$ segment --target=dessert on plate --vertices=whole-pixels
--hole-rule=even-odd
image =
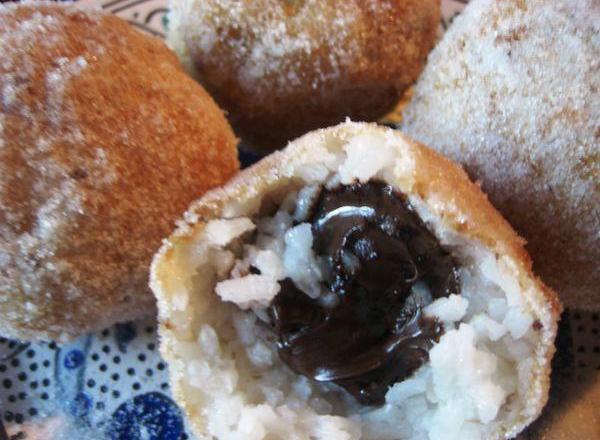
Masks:
[[[311,132],[243,171],[223,187],[210,191],[191,206],[176,230],[152,261],[151,286],[158,300],[162,356],[169,362],[173,393],[199,436],[222,439],[489,439],[512,438],[537,417],[546,402],[557,321],[561,308],[555,294],[533,274],[524,243],[459,166],[399,132],[371,124],[347,122],[331,128]]]
[[[503,1],[481,0],[471,2],[453,24],[430,56],[427,66],[415,89],[413,100],[404,113],[403,130],[463,165],[471,177],[478,180],[494,205],[527,241],[527,249],[533,259],[535,272],[557,292],[565,305],[572,308],[599,309],[600,294],[600,163],[600,2],[593,0],[572,1],[560,0]]]
[[[374,121],[384,115],[394,107],[408,87],[415,82],[436,39],[436,32],[440,19],[440,0],[321,0],[295,1],[259,0],[242,2],[230,0],[178,0],[170,2],[168,40],[189,70],[207,89],[227,112],[234,128],[248,146],[258,151],[266,152],[283,147],[286,143],[310,130],[342,122],[346,118]]]
[[[119,18],[96,11],[83,11],[74,6],[44,2],[0,5],[0,245],[0,335],[11,338],[67,340],[85,332],[103,328],[113,323],[152,314],[155,310],[154,299],[147,286],[148,269],[152,255],[185,207],[209,188],[224,182],[238,169],[236,140],[223,114],[207,93],[184,72],[176,57],[160,40],[144,35]]]

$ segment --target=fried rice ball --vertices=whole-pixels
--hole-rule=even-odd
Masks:
[[[600,2],[596,0],[557,0],[505,1],[481,0],[470,3],[430,56],[428,64],[416,88],[413,100],[405,112],[403,127],[409,134],[441,151],[464,165],[471,176],[480,180],[486,193],[509,221],[528,241],[528,249],[533,258],[536,272],[559,293],[564,304],[573,308],[600,308],[600,84]]]
[[[392,109],[408,86],[416,80],[435,41],[440,15],[440,0],[259,0],[242,2],[231,0],[179,0],[171,2],[169,42],[195,77],[201,82],[227,112],[234,129],[252,149],[264,152],[285,146],[286,142],[310,130],[337,123],[348,117],[361,120],[376,120]]]
[[[0,335],[12,338],[69,340],[81,333],[155,312],[154,300],[147,286],[148,268],[152,256],[189,202],[230,177],[238,168],[236,140],[225,118],[208,94],[186,74],[175,56],[160,40],[144,35],[114,16],[45,3],[0,6],[0,207]]]

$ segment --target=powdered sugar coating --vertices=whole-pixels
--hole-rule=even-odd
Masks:
[[[235,140],[224,119],[210,98],[191,80],[186,77],[176,59],[160,41],[142,35],[120,20],[95,11],[81,11],[77,7],[40,2],[0,6],[0,197],[0,335],[25,339],[53,338],[67,339],[87,330],[96,329],[116,321],[144,315],[153,312],[153,300],[146,287],[149,258],[178,215],[194,197],[230,176],[237,168]],[[207,160],[215,167],[208,171],[203,170]],[[195,123],[185,120],[193,114]]]
[[[574,2],[564,0],[502,1],[481,0],[470,4],[431,54],[428,65],[416,89],[412,103],[405,112],[404,129],[418,139],[440,150],[463,164],[472,176],[482,181],[484,190],[509,221],[528,241],[528,247],[539,275],[558,291],[566,305],[576,307],[598,307],[600,242],[600,2],[592,0]]]
[[[433,44],[440,12],[438,0],[334,0],[322,1],[312,0],[290,1],[260,0],[249,2],[226,0],[184,0],[171,2],[169,41],[188,66],[214,95],[219,103],[230,112],[233,125],[259,149],[282,148],[285,143],[309,130],[342,121],[347,116],[359,119],[373,120],[391,109],[408,85],[415,81]]]

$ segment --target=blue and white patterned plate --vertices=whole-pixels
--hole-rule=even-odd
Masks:
[[[88,335],[71,344],[60,347],[53,343],[41,344],[21,344],[0,338],[0,395],[3,411],[2,416],[11,439],[97,439],[106,438],[124,440],[187,440],[182,414],[170,397],[166,366],[157,352],[156,328],[153,319],[134,323],[120,324],[98,333]]]

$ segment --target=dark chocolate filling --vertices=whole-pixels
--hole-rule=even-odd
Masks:
[[[302,293],[289,278],[281,282],[281,289],[269,309],[273,325],[278,337],[278,352],[281,359],[295,372],[319,381],[331,381],[344,388],[364,405],[382,405],[387,389],[394,383],[404,380],[428,360],[428,351],[443,332],[442,324],[423,315],[422,308],[437,298],[460,292],[455,260],[440,245],[403,196],[384,183],[372,182],[338,187],[332,190],[322,190],[307,219],[312,225],[315,252],[327,260],[326,288],[339,297],[336,306],[328,307]]]

